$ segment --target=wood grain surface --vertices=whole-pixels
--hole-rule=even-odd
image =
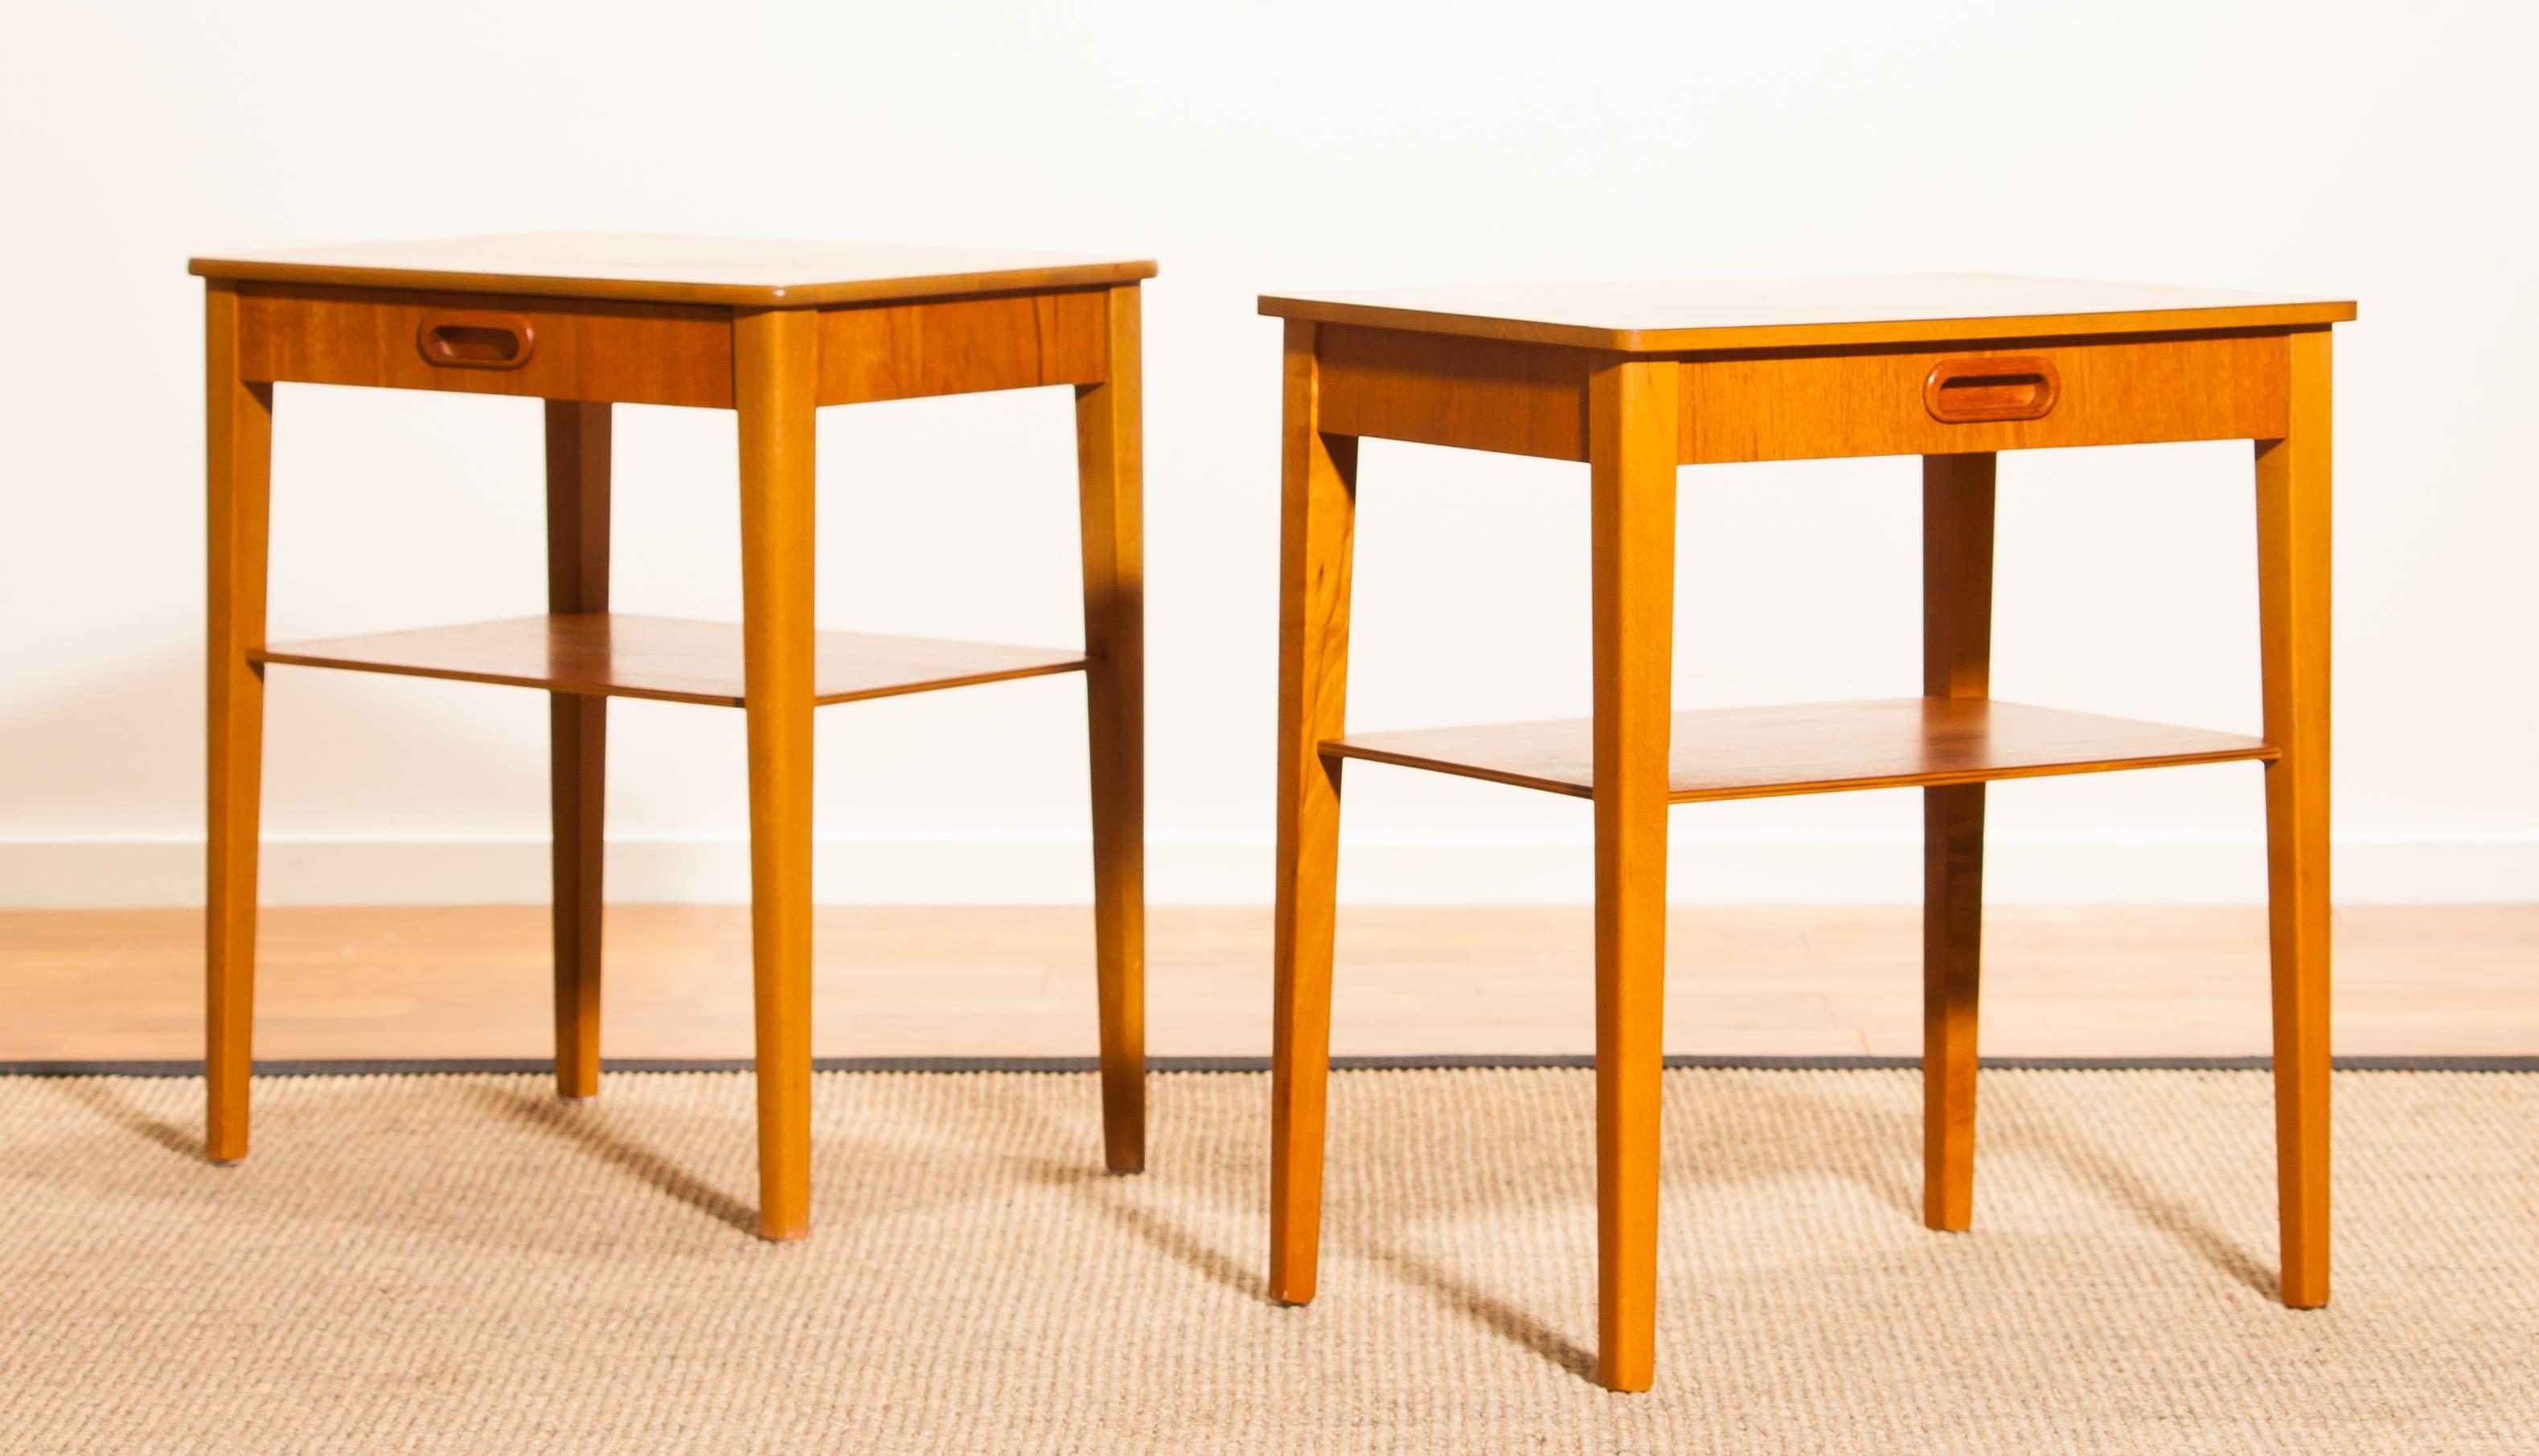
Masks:
[[[660,303],[553,298],[507,300],[485,294],[266,283],[240,284],[240,367],[250,380],[595,401],[727,408],[731,402],[730,312],[724,309]],[[533,346],[515,368],[449,367],[419,346],[419,333],[434,319],[473,313],[497,302],[533,339]]]
[[[258,957],[257,1056],[276,1058],[547,1058],[552,1052],[549,909],[534,886],[527,904],[266,908]],[[1986,910],[1984,1051],[1993,1056],[2263,1056],[2269,1048],[2267,915],[2261,906],[1994,906]],[[1096,964],[1090,906],[839,906],[815,911],[813,1051],[826,1056],[1094,1056]],[[1584,1054],[1594,1049],[1593,916],[1586,906],[1339,906],[1331,1052],[1334,1056]],[[1664,1043],[1669,1054],[1917,1056],[1924,1036],[1923,909],[1914,905],[1671,906]],[[199,1059],[203,1026],[201,910],[0,911],[0,1059]],[[2528,994],[2539,906],[2339,906],[2330,922],[2338,972],[2335,1047],[2340,1055],[2437,1056],[2539,1055],[2539,998]],[[749,917],[745,906],[618,904],[606,907],[606,1045],[611,1058],[747,1058],[751,1048]],[[1266,1057],[1271,1044],[1270,907],[1152,906],[1148,911],[1148,1050],[1155,1056]]]
[[[1598,1380],[1609,1390],[1645,1391],[1653,1380],[1656,1321],[1663,1026],[1676,529],[1678,363],[1607,356],[1590,372],[1587,412],[1591,481],[1591,598],[1594,717],[1588,723],[1595,828],[1595,953],[1599,1297]]]
[[[2165,441],[2271,438],[2285,429],[2289,368],[2286,335],[2229,332],[2109,338],[2072,337],[1928,345],[1863,345],[1848,349],[1745,349],[1693,355],[1681,361],[1679,460],[1687,464],[2100,446]],[[1559,459],[1585,461],[1589,349],[1361,326],[1317,325],[1322,408],[1336,433]],[[2060,381],[2052,408],[2030,418],[1937,418],[1930,409],[1928,381],[1942,371],[1982,372],[1995,359],[2045,365]]]
[[[1507,285],[1359,290],[1263,295],[1261,312],[1298,320],[1634,352],[1860,345],[1914,341],[2253,327],[2276,328],[2323,325],[2356,317],[2353,303],[2314,296],[1984,275],[1930,274],[1860,277]]]
[[[759,1233],[775,1242],[803,1238],[810,1232],[810,1049],[813,752],[812,714],[816,696],[815,431],[819,338],[813,313],[787,309],[740,312],[734,320],[734,399],[738,416],[740,547],[751,879],[755,1088],[758,1102]]]
[[[247,1153],[255,975],[265,673],[255,655],[264,643],[268,594],[270,472],[273,420],[273,387],[242,377],[240,365],[240,305],[235,290],[217,281],[206,289],[206,901],[202,956],[208,1156],[216,1162],[236,1162]]]
[[[1978,1055],[1978,1002],[1983,932],[1986,786],[1976,782],[1924,788],[1924,1221],[1935,1229],[1965,1230],[1972,1220]],[[1977,701],[1988,700],[1998,457],[1990,452],[1926,456],[1922,465],[1922,576],[1923,692],[1931,699]]]
[[[787,242],[590,232],[555,232],[213,253],[194,257],[188,268],[199,276],[232,280],[721,305],[726,307],[806,306],[1113,285],[1155,276],[1153,261],[1131,257],[1074,255],[1016,250],[844,243]]]
[[[2274,757],[2274,750],[2259,738],[1994,701],[1909,698],[1679,712],[1674,716],[1670,799],[1679,802],[1951,783]],[[1592,721],[1580,719],[1350,734],[1324,744],[1325,754],[1429,769],[1579,797],[1594,797]]]
[[[823,309],[819,312],[819,404],[830,405],[1045,385],[1093,385],[1105,379],[1110,290],[1096,290]]]
[[[2284,1300],[2299,1308],[2323,1305],[2329,1295],[2331,904],[2330,853],[2331,589],[2331,343],[2322,331],[2294,340],[2291,421],[2283,438],[2262,442],[2255,449],[2256,538],[2263,710],[2267,734],[2282,755],[2265,773]]]
[[[1145,780],[1142,385],[1140,290],[1127,285],[1110,291],[1099,312],[1106,362],[1102,382],[1077,388],[1075,406],[1092,847],[1098,1025],[1102,1073],[1106,1166],[1115,1173],[1142,1171],[1145,1162],[1144,952]]]
[[[1315,327],[1320,419],[1335,436],[1380,438],[1577,461],[1586,459],[1586,384],[1590,356],[1587,351],[1398,330],[1330,325]]]
[[[567,1098],[595,1096],[599,1078],[607,711],[605,695],[550,693],[550,782],[558,1092]],[[550,623],[594,620],[605,625],[610,593],[613,431],[611,405],[549,401],[545,406],[547,545]]]
[[[2143,339],[2020,341],[2014,346],[1958,345],[1946,348],[1869,348],[1847,353],[1738,353],[1689,361],[1684,365],[1681,459],[1688,464],[2080,447],[2201,440],[2267,438],[2282,431],[2286,415],[2287,342],[2284,335],[2225,334]],[[2061,383],[2052,409],[2034,418],[1935,419],[1926,401],[1927,382],[1936,370],[1979,368],[1991,359],[2041,360],[2056,370]]]
[[[544,688],[566,693],[636,697],[732,707],[744,705],[742,627],[738,624],[613,613],[572,613],[517,618],[271,646],[253,652],[253,660]],[[1083,668],[1081,652],[822,630],[814,636],[814,703],[827,704]]]
[[[1272,975],[1270,1296],[1287,1305],[1309,1302],[1317,1291],[1332,1014],[1335,919],[1342,765],[1316,748],[1344,725],[1358,451],[1356,438],[1325,429],[1315,326],[1291,321],[1285,326],[1282,377],[1278,686]]]

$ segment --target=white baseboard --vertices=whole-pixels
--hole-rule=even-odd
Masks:
[[[260,898],[272,905],[543,902],[549,891],[545,841],[284,840],[266,842]],[[821,903],[1072,904],[1088,899],[1089,854],[1083,841],[890,841],[832,839],[818,845],[814,891]],[[2263,851],[2260,841],[2031,843],[1996,839],[1989,854],[1987,898],[1996,903],[2255,903],[2264,897]],[[1670,899],[1687,903],[1915,903],[1921,894],[1919,844],[1899,841],[1718,843],[1679,838],[1671,853]],[[1346,843],[1341,856],[1341,898],[1356,904],[1583,904],[1592,896],[1592,854],[1585,843]],[[200,841],[187,840],[0,841],[0,908],[188,906],[202,903]],[[2340,841],[2335,852],[2335,895],[2348,903],[2511,903],[2539,901],[2539,835],[2477,841]],[[739,903],[748,897],[747,846],[739,840],[628,840],[608,846],[608,897],[625,902]],[[1272,882],[1269,844],[1154,841],[1148,848],[1148,898],[1158,904],[1264,904]]]

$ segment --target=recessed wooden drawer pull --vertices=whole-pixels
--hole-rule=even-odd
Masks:
[[[2054,408],[2060,393],[2060,374],[2053,362],[2041,357],[2020,356],[1942,360],[1927,375],[1923,391],[1928,413],[1943,423],[2032,420],[2042,418]]]
[[[425,314],[418,330],[418,344],[423,357],[435,366],[503,370],[518,369],[530,359],[536,337],[528,318],[516,313],[438,312]]]

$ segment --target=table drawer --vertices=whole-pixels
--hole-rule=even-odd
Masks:
[[[1684,463],[1704,463],[1862,455],[1943,453],[2171,441],[2277,438],[2286,432],[2289,350],[2285,333],[2150,336],[2093,342],[1997,342],[1950,350],[1916,346],[1838,353],[1784,351],[1689,357],[1681,363],[1681,450]]]
[[[239,341],[241,375],[248,380],[325,383],[530,396],[555,399],[728,407],[731,403],[730,312],[727,309],[475,294],[445,294],[243,283],[239,288]]]

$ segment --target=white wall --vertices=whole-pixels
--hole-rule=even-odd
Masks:
[[[1277,327],[1252,309],[1267,286],[1966,270],[2336,292],[2364,308],[2340,336],[2337,839],[2345,899],[2527,899],[2539,894],[2534,469],[2531,11],[2486,4],[1928,4],[1383,7],[1364,0],[1103,5],[76,3],[12,6],[0,171],[11,326],[0,352],[0,903],[174,903],[198,896],[201,544],[198,250],[568,227],[1139,251],[1163,261],[1146,303],[1154,888],[1159,900],[1266,897],[1273,696]],[[2005,697],[2251,730],[2257,720],[2248,448],[2224,444],[2006,458],[1995,689]],[[271,630],[281,640],[541,609],[537,405],[286,387],[279,408]],[[1365,450],[1352,724],[1365,728],[1583,713],[1588,691],[1584,468],[1374,443]],[[269,698],[268,898],[431,901],[543,896],[543,711],[533,693],[279,669]],[[831,410],[821,422],[823,624],[1061,644],[1076,634],[1068,402],[1057,391]],[[1678,702],[1686,706],[1908,693],[1916,686],[1916,465],[1879,460],[1692,470],[1683,477]],[[822,891],[831,899],[1071,899],[1083,894],[1080,689],[1061,678],[832,711],[821,718]],[[2248,899],[2261,891],[2259,772],[2244,765],[2006,786],[1994,793],[1997,899]],[[1363,899],[1580,898],[1589,880],[1582,803],[1366,766],[1352,770],[1344,892]],[[745,886],[739,716],[638,702],[615,707],[612,894],[737,899]],[[1913,796],[1887,793],[1680,809],[1678,891],[1693,899],[1906,899],[1917,893]],[[622,609],[723,615],[737,611],[731,420],[714,412],[621,411],[616,589]]]

